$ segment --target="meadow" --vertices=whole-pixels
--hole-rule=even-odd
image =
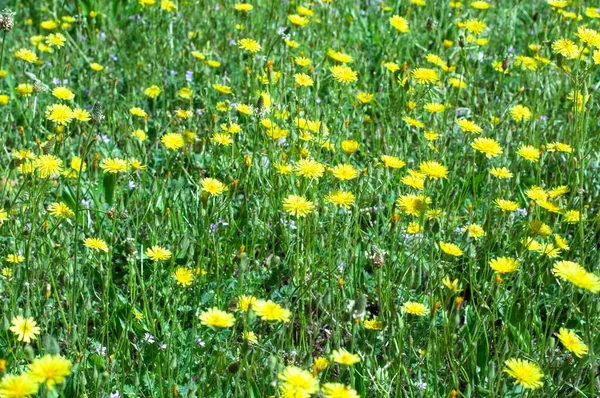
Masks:
[[[195,0],[1,0],[0,19],[0,398],[45,397],[246,397],[250,398],[485,397],[600,397],[600,162],[599,150],[600,4],[590,0],[393,0],[231,1]]]

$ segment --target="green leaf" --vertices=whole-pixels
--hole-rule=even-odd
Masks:
[[[103,184],[105,200],[106,204],[112,205],[114,197],[114,191],[117,179],[117,174],[111,173],[105,173],[104,175]]]

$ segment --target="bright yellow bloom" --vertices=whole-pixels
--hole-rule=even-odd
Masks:
[[[211,195],[215,196],[219,196],[228,191],[229,189],[227,186],[218,180],[213,178],[203,178],[201,182],[202,191],[208,192]]]
[[[211,327],[224,328],[229,328],[233,326],[235,322],[235,318],[233,314],[222,311],[215,307],[214,307],[202,312],[199,317],[202,325]]]
[[[36,321],[32,317],[24,318],[19,315],[12,319],[11,324],[10,330],[17,336],[17,340],[28,344],[33,340],[35,340],[40,333],[40,329],[37,325]]]
[[[284,308],[270,300],[267,301],[263,300],[258,300],[252,304],[252,309],[262,320],[269,321],[289,322],[291,314],[289,310]]]
[[[342,365],[351,366],[357,363],[361,360],[360,356],[350,353],[343,348],[341,349],[333,351],[332,356],[333,361]]]
[[[588,347],[575,332],[572,331],[565,328],[560,328],[557,336],[565,348],[580,358],[588,353]]]
[[[145,252],[145,255],[153,261],[155,262],[162,261],[170,259],[172,255],[171,251],[165,248],[155,245],[154,246],[147,248]]]
[[[420,317],[428,315],[430,311],[428,307],[423,304],[416,302],[408,301],[403,304],[401,308],[402,312],[405,313],[420,316]]]
[[[45,383],[49,390],[53,390],[56,384],[63,384],[65,380],[71,373],[72,362],[58,355],[51,355],[47,354],[40,358],[34,359],[32,363],[28,365],[29,371],[28,373],[31,379],[39,383]]]
[[[301,196],[294,195],[290,195],[283,200],[283,207],[285,211],[292,215],[299,217],[305,217],[313,211],[315,207],[313,203]]]
[[[537,389],[543,386],[542,378],[544,376],[540,369],[536,364],[526,360],[512,358],[504,362],[506,363],[503,371],[516,379],[516,383],[521,385],[527,389]]]
[[[449,255],[456,257],[459,257],[463,255],[463,251],[461,250],[459,246],[453,243],[441,242],[439,242],[439,245],[442,251]]]

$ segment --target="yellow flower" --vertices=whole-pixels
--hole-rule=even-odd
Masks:
[[[343,384],[339,383],[325,383],[322,387],[322,393],[324,394],[324,398],[360,398],[357,392],[352,388]]]
[[[212,141],[222,146],[228,146],[232,144],[233,143],[233,139],[231,137],[230,133],[215,133],[212,137]]]
[[[512,117],[516,122],[520,122],[524,120],[528,120],[530,119],[532,115],[531,110],[527,107],[520,104],[515,106],[510,109],[510,113]]]
[[[330,169],[333,176],[341,180],[350,180],[358,177],[358,170],[351,165],[347,164],[340,164]]]
[[[299,73],[294,75],[295,81],[296,84],[300,86],[312,86],[313,82],[312,78],[308,75],[303,73]]]
[[[442,178],[447,178],[448,173],[448,169],[443,165],[435,161],[428,161],[426,162],[422,162],[419,166],[420,171],[426,175],[432,180],[436,180]]]
[[[246,39],[241,39],[238,43],[239,47],[253,54],[261,50],[262,46],[254,40],[249,38],[244,38]]]
[[[398,15],[393,15],[389,20],[391,26],[393,27],[401,33],[408,33],[410,30],[408,21],[404,18]]]
[[[307,178],[316,179],[320,178],[324,173],[325,169],[324,165],[312,159],[302,159],[297,162],[294,168],[298,176],[302,176]]]
[[[233,326],[235,322],[235,319],[233,314],[222,311],[215,307],[214,307],[204,311],[200,314],[200,318],[201,324],[207,326],[211,327],[224,328],[229,328]]]
[[[281,387],[282,391],[286,397],[307,397],[318,392],[319,388],[319,380],[307,371],[294,366],[287,366],[282,372],[278,374],[278,379],[284,383]]]
[[[381,158],[382,161],[385,166],[396,169],[399,169],[405,166],[406,163],[402,160],[397,157],[393,156],[386,155],[382,155]]]
[[[178,133],[167,133],[161,137],[161,143],[167,148],[172,150],[176,150],[184,146],[185,142],[183,137],[182,134]]]
[[[508,169],[506,167],[496,168],[495,167],[490,169],[490,174],[500,179],[509,179],[513,177],[513,173]]]
[[[494,202],[498,208],[505,212],[512,212],[518,209],[518,204],[515,202],[497,198]]]
[[[461,250],[459,246],[453,243],[439,242],[439,245],[442,251],[449,255],[456,257],[462,256],[463,255],[463,251]]]
[[[358,80],[357,73],[349,67],[345,65],[337,65],[330,68],[330,70],[335,80],[342,84],[348,84],[354,82]]]
[[[350,192],[344,191],[334,191],[325,196],[325,201],[332,204],[349,209],[354,202],[355,198],[354,194]]]
[[[480,134],[483,130],[482,128],[472,121],[463,118],[455,121],[455,122],[463,132],[467,132],[476,134]]]
[[[46,117],[47,119],[56,123],[60,126],[66,125],[74,118],[74,114],[71,108],[65,105],[61,104],[54,104],[46,107]]]
[[[288,20],[293,24],[302,27],[309,23],[309,19],[300,15],[296,14],[290,14],[292,15],[288,15]]]
[[[269,321],[289,322],[291,314],[289,310],[284,308],[270,300],[267,301],[263,300],[256,300],[252,305],[252,309],[262,320]]]
[[[459,280],[457,279],[451,280],[450,276],[446,276],[446,277],[442,279],[442,283],[451,291],[455,293],[462,291],[462,290],[459,286]]]
[[[55,217],[62,218],[69,218],[74,216],[75,214],[65,203],[61,202],[55,202],[48,205],[47,209],[50,214],[51,215]]]
[[[150,98],[155,98],[159,96],[161,92],[161,90],[158,86],[154,85],[152,85],[144,90],[144,95]]]
[[[161,9],[168,12],[175,12],[177,11],[177,7],[176,4],[169,0],[161,0]]]
[[[63,384],[65,380],[71,373],[72,362],[58,355],[51,355],[47,354],[40,358],[34,359],[32,363],[28,365],[29,370],[28,374],[31,379],[39,383],[45,383],[49,390],[53,390],[56,384]]]
[[[213,178],[203,178],[201,182],[202,191],[208,192],[211,195],[215,196],[219,196],[228,191],[229,189],[227,186],[218,180]]]
[[[553,51],[558,54],[562,55],[568,58],[576,58],[580,55],[579,49],[576,43],[569,39],[562,38],[557,40],[553,42],[552,47]]]
[[[364,320],[363,323],[366,329],[371,330],[378,331],[383,329],[384,325],[380,320],[375,319],[372,319],[368,320]]]
[[[420,316],[425,316],[429,314],[430,310],[423,304],[416,302],[408,301],[403,304],[401,308],[402,312],[405,313]]]
[[[532,162],[536,162],[538,161],[540,157],[540,153],[539,149],[534,147],[534,146],[529,145],[525,145],[523,144],[517,152],[517,154],[525,159],[530,161]]]
[[[555,276],[572,283],[577,287],[589,290],[593,293],[600,293],[600,279],[597,275],[588,272],[580,265],[574,262],[564,260],[566,261],[559,261],[555,263],[552,270]]]
[[[29,343],[33,340],[35,340],[40,333],[40,329],[37,325],[36,321],[32,317],[24,318],[19,315],[12,319],[10,329],[13,333],[17,335],[17,340],[25,343]]]
[[[431,198],[425,196],[421,194],[416,195],[414,194],[410,194],[408,195],[402,195],[397,199],[396,204],[404,213],[418,217],[426,210],[431,202]]]
[[[253,296],[247,296],[243,295],[238,298],[238,308],[245,312],[247,312],[250,308],[252,306],[257,302],[257,298]]]
[[[428,84],[435,83],[439,80],[439,76],[435,70],[427,68],[415,68],[411,73],[411,77],[416,80],[417,84]]]
[[[154,246],[147,248],[145,252],[145,255],[153,261],[155,262],[162,261],[170,259],[172,255],[171,251],[165,248],[155,245]]]
[[[332,356],[333,361],[337,363],[342,365],[351,366],[357,363],[361,360],[359,356],[355,354],[350,353],[343,348],[341,349],[333,351]]]
[[[25,398],[37,393],[39,389],[39,383],[31,378],[29,373],[26,372],[19,375],[5,375],[0,381],[0,397],[13,398]]]
[[[329,49],[327,53],[327,56],[339,62],[344,63],[348,63],[353,62],[353,57],[347,54],[342,53],[334,50],[333,49]]]
[[[511,273],[515,271],[519,268],[519,263],[516,259],[508,257],[498,257],[489,261],[489,266],[498,274],[502,274]]]
[[[486,234],[482,227],[476,224],[472,224],[463,228],[463,232],[468,232],[469,237],[473,238],[476,240],[481,237],[485,236]]]
[[[33,161],[33,165],[39,174],[40,178],[52,178],[58,176],[62,170],[62,161],[53,155],[42,155]]]
[[[103,66],[97,63],[91,63],[90,66],[91,69],[97,72],[102,71],[104,69]]]
[[[67,88],[62,86],[61,86],[54,88],[52,91],[53,96],[59,99],[64,100],[70,100],[74,99],[75,96],[73,92]]]
[[[25,259],[26,258],[21,255],[17,254],[10,254],[6,256],[6,261],[10,263],[20,263],[24,261]]]
[[[357,99],[363,104],[367,104],[373,100],[374,96],[373,94],[362,92],[361,92],[357,95]]]
[[[245,12],[251,11],[253,9],[253,5],[246,3],[237,3],[234,5],[234,9]]]
[[[173,275],[173,277],[178,285],[183,286],[189,286],[193,283],[194,275],[193,271],[188,268],[184,267],[178,267],[175,271]]]
[[[313,203],[301,196],[294,195],[292,194],[283,200],[283,207],[285,211],[292,215],[299,217],[305,217],[313,211],[315,207]]]
[[[461,27],[474,34],[480,34],[484,31],[487,26],[485,22],[477,19],[470,19],[460,24],[460,28]]]
[[[26,62],[30,63],[34,63],[38,58],[36,54],[32,51],[28,49],[22,48],[15,53],[15,58],[20,59]]]
[[[101,251],[108,252],[109,250],[107,243],[103,240],[98,238],[86,238],[84,241],[84,246],[92,249],[98,252]]]
[[[502,147],[500,145],[497,141],[491,138],[479,137],[474,140],[474,141],[471,145],[471,147],[480,152],[485,154],[487,158],[496,157],[503,153]]]
[[[100,167],[106,172],[114,174],[121,172],[127,171],[128,167],[126,161],[118,158],[106,158],[101,161]]]
[[[537,389],[543,386],[542,378],[544,376],[539,367],[535,364],[526,360],[512,358],[504,362],[506,367],[502,370],[517,380],[516,383],[521,385],[527,389]]]
[[[574,332],[565,328],[560,328],[557,336],[565,348],[580,358],[588,353],[588,345],[584,344],[580,337]]]

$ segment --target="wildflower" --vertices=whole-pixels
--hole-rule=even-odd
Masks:
[[[39,389],[39,383],[31,378],[29,373],[25,372],[20,375],[7,375],[0,379],[0,396],[8,398],[25,398],[37,393]]]
[[[571,146],[567,144],[559,142],[554,142],[552,143],[548,143],[546,146],[546,150],[549,152],[555,152],[555,151],[568,153],[572,153],[573,150]]]
[[[56,123],[62,126],[66,125],[74,118],[73,112],[71,108],[65,105],[61,104],[54,104],[46,107],[46,118],[51,121]]]
[[[212,84],[213,88],[220,93],[225,94],[232,94],[232,90],[231,87],[225,85],[217,84]]]
[[[405,166],[406,163],[402,160],[397,157],[393,156],[386,155],[382,155],[381,158],[382,161],[385,166],[390,168],[399,169]]]
[[[53,390],[56,384],[63,384],[65,380],[71,373],[72,362],[58,355],[51,355],[47,354],[40,358],[34,359],[32,363],[28,365],[29,371],[28,373],[30,378],[34,381],[40,383],[45,383],[49,390]]]
[[[517,384],[521,384],[525,389],[536,389],[541,388],[543,384],[542,380],[543,374],[537,365],[529,361],[514,358],[505,361],[505,366],[503,370],[515,379]]]
[[[352,388],[343,384],[339,383],[324,383],[322,389],[324,396],[324,398],[360,398],[357,392]]]
[[[416,195],[414,194],[407,195],[402,195],[397,199],[396,204],[404,213],[418,217],[426,210],[431,202],[431,199],[421,194]]]
[[[293,24],[302,27],[309,23],[309,19],[300,15],[296,14],[290,14],[292,15],[288,15],[288,20]]]
[[[325,169],[324,165],[312,159],[302,159],[297,162],[294,168],[298,176],[302,176],[308,178],[317,179],[321,177],[324,173]]]
[[[232,139],[230,134],[229,133],[225,134],[221,133],[215,133],[212,137],[212,141],[222,146],[228,146],[232,144],[233,143],[233,139]]]
[[[365,93],[366,92],[362,92],[357,95],[357,99],[363,104],[367,104],[373,100],[374,96],[373,94]]]
[[[33,85],[29,84],[20,84],[15,88],[15,92],[20,95],[24,97],[28,97],[29,96],[33,93]]]
[[[187,99],[191,99],[193,95],[193,91],[189,88],[186,87],[182,88],[178,91],[178,95],[180,98]]]
[[[420,317],[425,316],[430,312],[428,308],[423,304],[417,302],[413,302],[409,301],[403,304],[401,308],[402,312],[405,313],[420,316]]]
[[[183,267],[178,267],[175,271],[173,275],[173,277],[178,285],[183,286],[189,286],[192,284],[194,277],[194,273],[189,268]]]
[[[402,183],[418,190],[423,190],[426,177],[426,175],[418,171],[413,170],[409,170],[408,175],[402,177],[401,181]]]
[[[257,303],[257,298],[253,296],[247,296],[243,295],[238,298],[238,306],[242,311],[247,312],[250,308],[252,306]]]
[[[236,110],[240,113],[246,115],[252,115],[253,113],[253,109],[251,106],[244,104],[237,104],[235,107]]]
[[[503,153],[502,147],[500,145],[497,141],[491,138],[477,137],[471,145],[474,149],[480,152],[485,154],[487,158],[496,157]]]
[[[378,331],[383,329],[384,323],[379,320],[375,319],[372,319],[368,320],[364,320],[363,323],[366,329],[371,330]]]
[[[410,235],[415,235],[420,233],[421,231],[422,233],[423,227],[417,222],[412,222],[410,223],[409,223],[406,229],[406,233]]]
[[[475,1],[471,2],[471,7],[472,7],[479,10],[486,10],[490,8],[490,4],[486,1],[478,0],[479,1]]]
[[[420,171],[426,175],[432,180],[436,180],[440,178],[447,178],[448,173],[448,169],[443,165],[435,161],[428,161],[426,162],[422,162],[419,166]]]
[[[512,212],[518,209],[518,204],[515,202],[497,198],[494,202],[499,209],[505,212]]]
[[[295,61],[296,64],[302,67],[305,67],[311,64],[311,60],[309,58],[303,57],[295,57],[294,61]]]
[[[30,63],[34,63],[38,58],[36,54],[32,51],[28,49],[22,48],[15,53],[15,58],[20,59],[26,62]]]
[[[339,52],[332,49],[331,49],[327,51],[327,56],[341,63],[349,63],[353,61],[353,59],[350,55]]]
[[[6,256],[6,261],[10,263],[20,263],[24,261],[25,259],[26,258],[21,255],[17,254],[10,254]]]
[[[343,140],[341,144],[342,150],[348,155],[349,155],[357,151],[359,147],[359,143],[357,141],[351,140]]]
[[[574,332],[565,328],[560,328],[557,336],[565,348],[580,358],[587,354],[588,350],[588,345],[584,344],[580,337]]]
[[[579,211],[575,210],[570,210],[566,212],[565,211],[563,221],[569,223],[576,223],[580,221],[581,217]]]
[[[486,234],[482,227],[476,224],[472,224],[463,228],[463,232],[468,232],[469,236],[470,237],[475,239],[476,240],[481,237],[485,236]]]
[[[393,73],[399,70],[400,68],[401,67],[397,64],[393,62],[387,62],[383,64],[386,68],[389,71]]]
[[[147,248],[145,252],[145,255],[153,261],[155,262],[162,261],[170,259],[172,255],[171,251],[165,248],[155,245],[154,246]]]
[[[69,218],[74,216],[75,214],[65,203],[61,202],[55,202],[48,205],[47,209],[50,214],[51,215],[55,217],[62,218]]]
[[[146,117],[148,116],[146,112],[142,109],[138,107],[134,107],[129,110],[129,111],[132,115],[145,118]]]
[[[401,33],[408,33],[410,30],[408,21],[404,18],[400,16],[396,15],[394,15],[389,19],[390,25],[400,32]]]
[[[538,201],[539,200],[543,200],[547,199],[548,195],[543,188],[536,186],[532,186],[531,188],[526,191],[525,192],[528,198]]]
[[[227,186],[218,180],[213,178],[203,178],[201,182],[202,191],[205,191],[214,196],[219,196],[230,189]]]
[[[345,191],[334,191],[325,196],[325,201],[332,204],[349,209],[352,204],[354,203],[355,197],[353,193]]]
[[[357,73],[347,66],[343,65],[336,65],[338,66],[331,67],[330,70],[335,80],[342,84],[348,84],[354,82],[358,80]]]
[[[262,320],[269,321],[289,322],[291,314],[289,310],[284,308],[270,300],[266,301],[262,300],[256,300],[252,305],[252,309]]]
[[[357,169],[352,166],[348,164],[341,164],[334,167],[330,170],[333,176],[341,180],[350,180],[358,177],[358,173]]]
[[[84,246],[92,249],[98,252],[101,251],[108,252],[108,247],[107,243],[103,240],[98,238],[86,238],[84,241]]]
[[[91,113],[86,110],[79,108],[75,108],[73,111],[73,118],[79,121],[84,122],[91,120]]]
[[[278,379],[283,382],[282,391],[296,395],[289,395],[287,396],[307,397],[316,393],[319,389],[319,380],[309,372],[295,366],[287,366],[282,372],[278,374]]]
[[[299,217],[305,217],[313,211],[315,207],[313,203],[301,196],[294,195],[292,194],[283,200],[283,207],[285,211],[292,215]]]
[[[233,326],[235,322],[234,315],[226,312],[222,311],[215,307],[214,307],[204,311],[200,314],[200,318],[201,324],[207,326],[211,327],[224,328],[229,328]]]
[[[519,104],[515,106],[510,109],[510,113],[512,117],[516,122],[520,122],[524,120],[528,120],[530,119],[532,114],[529,108]]]
[[[55,87],[52,91],[52,95],[58,99],[65,100],[70,100],[74,99],[75,96],[73,92],[67,88],[62,86],[58,86],[60,87]]]
[[[253,5],[246,3],[237,3],[234,5],[234,9],[245,12],[251,11],[253,9]]]
[[[502,274],[511,273],[515,271],[519,268],[519,263],[516,259],[508,257],[498,257],[489,261],[489,266],[498,274]]]
[[[62,170],[62,161],[53,155],[42,155],[35,159],[33,165],[38,171],[40,178],[50,178],[58,176]]]
[[[593,293],[600,293],[600,277],[599,277],[592,273],[587,272],[582,266],[575,262],[565,260],[556,262],[553,267],[553,274],[557,277],[570,282],[576,286],[590,291]]]
[[[463,132],[467,132],[477,134],[479,134],[484,130],[472,121],[463,118],[455,121],[455,122]]]
[[[442,251],[449,255],[456,257],[459,257],[463,255],[463,251],[461,250],[459,246],[453,243],[439,242],[439,245]]]
[[[91,69],[97,72],[101,71],[105,68],[103,66],[97,63],[92,63],[89,65]]]
[[[424,110],[431,113],[442,113],[446,110],[446,106],[442,104],[438,103],[428,103],[424,106]]]
[[[480,20],[476,19],[470,19],[462,23],[462,27],[471,33],[476,34],[480,34],[484,31],[487,26],[488,25],[484,22]]]
[[[238,43],[239,47],[253,54],[261,50],[262,46],[257,42],[253,39],[245,38],[246,39],[241,39]]]
[[[308,75],[303,73],[299,73],[294,75],[295,81],[297,85],[302,86],[312,86],[313,82],[312,78]]]
[[[435,70],[427,68],[416,68],[411,73],[411,77],[416,80],[417,84],[426,84],[435,83],[439,80],[439,76]]]
[[[126,161],[118,158],[106,158],[101,161],[100,167],[106,172],[114,174],[121,172],[127,171],[128,167]]]
[[[161,0],[161,9],[168,12],[175,12],[177,11],[177,7],[176,4],[169,0]]]
[[[500,179],[510,178],[514,177],[510,170],[505,167],[492,167],[490,170],[490,174]]]
[[[562,55],[568,58],[577,58],[579,55],[579,49],[577,45],[572,40],[563,38],[553,42],[552,47],[553,51],[558,54]]]
[[[160,95],[161,91],[161,90],[158,86],[154,85],[152,85],[144,90],[144,95],[148,97],[153,99],[158,97]]]
[[[538,161],[540,157],[540,153],[539,149],[535,148],[534,146],[528,145],[521,145],[520,149],[517,152],[517,154],[525,159],[530,161],[532,162],[536,162]]]
[[[451,291],[455,293],[462,291],[459,286],[459,280],[454,278],[453,282],[450,277],[446,275],[446,277],[442,279],[442,283]]]
[[[36,321],[32,317],[24,318],[19,315],[12,319],[11,324],[10,330],[17,336],[17,340],[25,343],[29,343],[33,340],[36,340],[38,335],[40,334],[40,329],[37,325]]]
[[[351,366],[357,363],[361,360],[359,356],[355,354],[350,353],[343,348],[341,349],[333,351],[332,356],[333,361],[337,363],[342,365]]]
[[[406,122],[409,126],[414,127],[421,128],[425,127],[425,124],[416,119],[407,116],[402,118],[402,120]]]
[[[167,148],[172,150],[176,150],[184,146],[185,143],[182,134],[176,133],[167,133],[161,137],[161,143]]]

